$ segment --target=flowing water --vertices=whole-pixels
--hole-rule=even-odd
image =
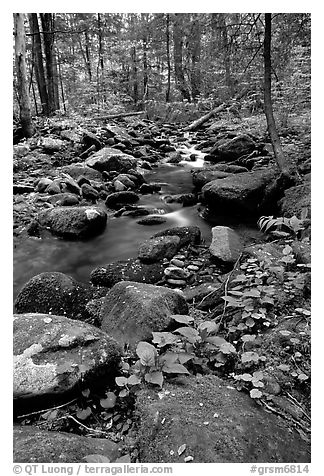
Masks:
[[[173,203],[167,203],[162,199],[167,195],[185,193],[189,193],[193,191],[192,179],[190,169],[203,166],[203,154],[193,149],[186,149],[186,155],[193,153],[197,154],[197,159],[193,162],[184,161],[178,165],[164,164],[153,170],[145,173],[146,182],[162,183],[161,193],[142,195],[137,205],[154,207],[162,210],[163,216],[168,220],[162,224],[146,226],[137,223],[138,218],[127,217],[109,218],[105,230],[101,235],[85,241],[67,241],[51,236],[41,239],[30,237],[18,244],[14,251],[14,298],[23,285],[33,276],[45,271],[59,271],[71,276],[81,282],[88,283],[91,271],[98,266],[118,260],[136,257],[140,243],[149,238],[156,232],[175,226],[198,225],[207,245],[211,240],[211,226],[199,216],[197,205],[184,208],[181,204]],[[216,224],[228,224],[221,221]],[[246,224],[243,228],[246,232]]]

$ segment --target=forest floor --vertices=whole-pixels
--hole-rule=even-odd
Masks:
[[[190,337],[184,335],[174,346],[195,356],[185,363],[188,371],[199,379],[205,376],[218,376],[229,388],[234,387],[253,400],[253,405],[281,418],[288,428],[294,428],[304,441],[310,441],[310,350],[311,328],[310,293],[310,236],[308,223],[307,231],[268,234],[241,254],[231,270],[219,268],[211,258],[208,245],[190,245],[181,251],[180,261],[195,267],[195,281],[182,290],[187,297],[189,305],[188,320],[184,324],[191,332]],[[142,462],[143,410],[137,405],[137,397],[154,406],[149,383],[143,383],[137,387],[129,385],[124,396],[120,397],[121,387],[111,385],[97,393],[85,388],[69,402],[39,410],[19,412],[14,421],[21,425],[32,425],[41,429],[68,432],[96,438],[107,438],[119,444],[122,456],[118,462]],[[44,208],[44,203],[34,191],[35,184],[42,177],[55,178],[56,168],[78,162],[87,145],[82,139],[85,129],[103,144],[109,142],[109,135],[101,122],[76,117],[51,119],[39,122],[37,136],[14,147],[14,230],[14,243],[18,245],[28,237],[28,227],[38,212]],[[306,113],[290,117],[288,125],[280,131],[285,154],[295,163],[303,179],[310,171],[310,115]],[[150,148],[150,141],[154,137],[165,138],[169,130],[182,144],[185,136],[182,129],[129,118],[115,123],[128,132],[140,130],[145,139],[140,147]],[[255,136],[264,137],[266,128],[265,119],[260,116],[253,116],[242,121],[224,116],[220,119],[218,129],[239,134],[251,133]],[[164,373],[165,384],[163,388],[156,387],[156,394],[161,401],[188,377]],[[132,368],[139,358],[133,352],[125,353],[122,376],[130,377]],[[169,462],[182,462],[189,452],[179,446],[178,454],[171,456]],[[217,353],[210,346],[215,333],[219,339]],[[108,391],[112,400],[104,405],[100,403]],[[215,285],[211,292],[206,292],[206,283]],[[157,159],[148,163],[154,168],[161,162]],[[159,152],[150,150],[150,156],[164,156]],[[204,139],[204,130],[198,134],[198,143]],[[157,341],[156,348],[160,354],[164,349]],[[170,338],[180,335],[173,332],[168,332]],[[300,218],[298,206],[294,213]]]

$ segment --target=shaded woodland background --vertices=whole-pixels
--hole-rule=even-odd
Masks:
[[[178,122],[195,119],[229,99],[241,95],[242,99],[231,105],[233,114],[255,114],[263,111],[263,66],[264,14],[256,13],[119,13],[40,13],[32,13],[24,16],[24,34],[26,42],[26,70],[31,111],[33,116],[42,115],[48,116],[59,112],[64,114],[99,115],[145,110],[148,119],[166,122]],[[286,125],[289,115],[310,107],[310,13],[272,14],[272,99],[279,124]],[[17,123],[19,118],[17,68],[15,68],[14,81],[14,117]]]

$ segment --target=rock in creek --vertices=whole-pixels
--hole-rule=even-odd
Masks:
[[[122,173],[126,173],[137,165],[137,160],[132,156],[124,153],[114,148],[109,147],[105,147],[91,156],[91,157],[86,160],[85,163],[88,167],[91,167],[101,172],[106,171],[108,172],[114,170]]]
[[[14,314],[13,344],[14,356],[14,370],[13,374],[14,388],[14,399],[21,399],[59,396],[72,391],[78,386],[84,387],[98,377],[111,376],[116,373],[122,354],[120,345],[113,339],[97,328],[86,323],[69,319],[65,317],[48,314],[29,313],[29,314]]]
[[[139,248],[139,252],[138,256],[139,260],[145,263],[151,263],[163,260],[164,258],[169,259],[173,257],[176,254],[180,244],[180,238],[177,236],[160,236],[162,237],[152,238],[142,243]]]
[[[102,180],[102,174],[98,171],[81,163],[75,163],[77,164],[66,165],[57,170],[68,174],[76,180],[81,176],[83,176],[89,180]]]
[[[139,200],[139,196],[134,192],[130,191],[121,191],[110,194],[107,198],[106,197],[105,203],[107,207],[112,208],[118,208],[124,205],[125,204],[130,204],[135,203]]]
[[[110,288],[117,283],[121,281],[132,281],[150,284],[155,284],[163,278],[163,271],[164,269],[161,262],[157,263],[147,264],[143,263],[137,259],[132,258],[125,260],[121,260],[98,267],[91,272],[90,279],[93,284]]]
[[[83,207],[60,207],[44,210],[37,214],[36,221],[40,228],[45,228],[50,230],[54,234],[64,238],[77,239],[85,238],[96,235],[102,232],[106,225],[107,215],[105,211],[98,207],[93,207],[85,206]]]
[[[15,425],[13,436],[13,463],[63,463],[67,464],[85,462],[85,457],[93,454],[107,458],[112,462],[119,457],[120,452],[117,444],[106,438],[91,438],[74,434],[54,431],[48,431],[29,426],[21,426]]]
[[[288,463],[292,461],[296,463],[310,463],[310,447],[294,429],[289,427],[287,422],[276,415],[266,412],[247,395],[238,391],[216,376],[191,377],[181,380],[181,385],[165,384],[166,391],[161,400],[155,392],[148,388],[141,390],[136,401],[139,426],[138,445],[142,463],[183,463],[186,456],[193,456],[193,463]],[[182,445],[186,445],[185,453],[179,455],[177,449]]]
[[[241,135],[216,144],[210,151],[209,160],[219,160],[232,161],[249,154],[255,150],[257,146],[253,139],[247,135]]]
[[[243,248],[243,244],[239,236],[235,231],[228,227],[224,226],[216,226],[212,228],[212,241],[209,250],[212,256],[217,259],[225,263],[234,264],[237,260],[242,252]]]
[[[152,238],[164,236],[178,236],[180,239],[180,247],[190,244],[197,245],[195,244],[200,244],[201,238],[201,232],[198,226],[194,226],[175,227],[164,230],[153,235]]]
[[[222,214],[228,213],[241,214],[241,213],[258,214],[262,213],[262,207],[268,186],[273,183],[277,175],[277,171],[273,168],[257,169],[252,172],[241,173],[235,174],[226,178],[218,179],[212,181],[206,184],[202,189],[202,201],[212,210],[219,213],[221,211]]]
[[[45,272],[31,278],[23,287],[20,291],[15,302],[15,308],[17,313],[26,313],[30,312],[39,313],[50,313],[67,316],[72,319],[85,319],[87,316],[85,309],[86,303],[91,299],[92,295],[90,288],[83,284],[77,282],[71,277],[59,272]]]
[[[158,286],[147,284],[132,282],[120,282],[111,289],[104,298],[100,313],[101,325],[102,330],[106,332],[120,342],[126,343],[127,342],[134,346],[141,340],[152,339],[152,331],[162,331],[168,328],[172,320],[171,314],[187,314],[188,308],[185,299],[181,294],[172,290]]]

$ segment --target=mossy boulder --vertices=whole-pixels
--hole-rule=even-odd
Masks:
[[[72,319],[84,319],[88,316],[85,307],[87,303],[92,297],[92,292],[90,288],[83,284],[79,283],[71,277],[59,272],[45,272],[31,278],[23,287],[20,291],[15,302],[15,308],[17,313],[27,313],[31,312],[42,313],[49,313],[63,315]]]
[[[14,398],[18,400],[57,397],[73,391],[78,387],[88,385],[95,380],[98,385],[98,377],[116,375],[122,352],[120,345],[112,338],[97,328],[83,322],[69,319],[63,316],[58,316],[50,314],[27,313],[14,315],[13,338],[14,364],[13,378],[14,384]]]
[[[108,287],[109,288],[121,281],[132,281],[150,284],[154,284],[162,279],[164,269],[161,262],[153,263],[142,263],[139,259],[130,258],[130,259],[113,262],[96,268],[91,272],[90,279],[93,285]]]
[[[166,384],[162,399],[153,391],[145,389],[138,394],[137,403],[137,411],[139,430],[138,439],[139,455],[141,463],[183,463],[185,457],[192,456],[192,463],[290,463],[305,463],[310,461],[309,446],[293,428],[288,426],[288,422],[273,414],[267,413],[247,395],[239,392],[230,385],[215,376],[193,377],[182,378],[181,384]],[[179,456],[178,451],[181,445],[186,445],[185,451]]]
[[[103,300],[100,313],[101,326],[102,330],[106,332],[120,342],[129,343],[134,347],[140,340],[148,340],[152,338],[152,331],[162,331],[168,328],[172,320],[171,314],[187,314],[188,308],[184,295],[170,289],[154,285],[132,282],[120,282],[115,285],[107,294]]]
[[[75,207],[64,206],[44,210],[37,214],[36,221],[41,229],[47,228],[50,232],[63,238],[74,239],[80,239],[92,237],[102,232],[106,225],[107,219],[107,213],[101,208],[93,206]]]
[[[138,253],[139,260],[145,263],[151,263],[163,260],[164,258],[171,259],[176,253],[180,245],[180,237],[173,235],[171,236],[163,236],[149,239],[142,243],[139,248],[139,255]]]
[[[119,457],[120,452],[117,444],[108,439],[98,438],[91,438],[68,433],[41,430],[37,428],[29,426],[21,426],[15,425],[13,435],[13,463],[63,463],[67,464],[76,463],[85,463],[85,457],[93,454],[107,458],[112,462]]]
[[[201,240],[201,232],[198,226],[190,225],[192,226],[175,227],[169,228],[165,230],[155,233],[152,238],[164,236],[178,236],[180,239],[179,247],[185,246],[190,244],[195,245],[200,244]]]

